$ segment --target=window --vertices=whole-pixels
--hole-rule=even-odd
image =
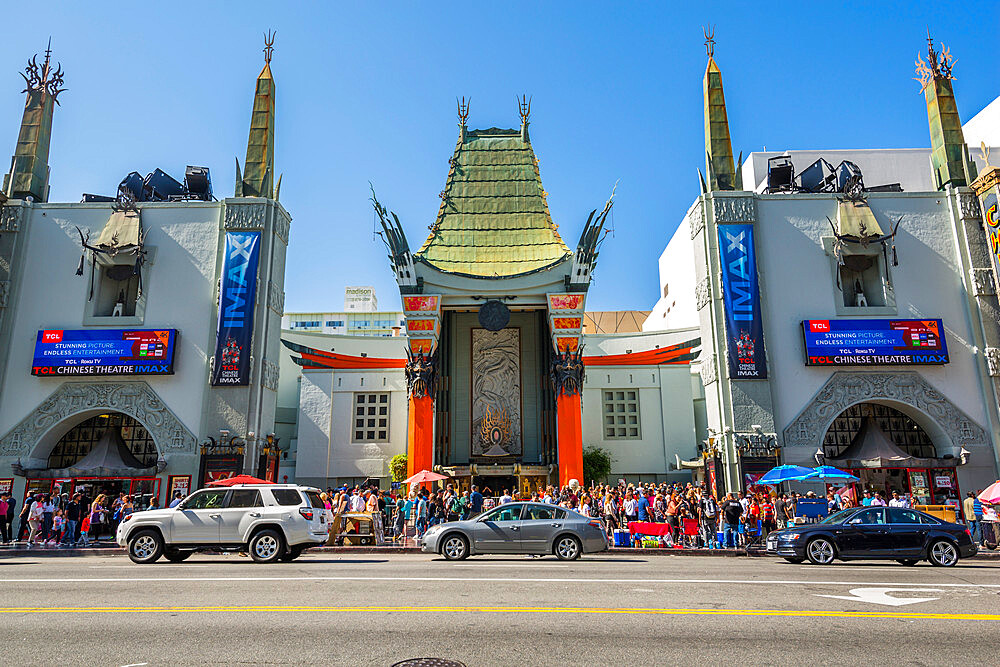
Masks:
[[[278,505],[285,506],[298,506],[302,501],[298,491],[294,489],[271,489],[271,492]]]
[[[892,262],[887,260],[880,243],[872,243],[867,246],[854,243],[837,244],[833,237],[823,237],[823,246],[831,262],[832,272],[831,279],[837,315],[894,315],[898,313],[892,282]]]
[[[309,501],[312,507],[318,509],[325,509],[325,505],[319,493],[312,491],[306,491],[305,494]]]
[[[109,413],[90,418],[75,426],[61,438],[49,455],[48,464],[50,468],[67,468],[76,463],[87,455],[108,429],[116,428],[130,451],[145,467],[155,466],[158,456],[157,450],[153,440],[146,429],[137,421],[130,416],[119,413]]]
[[[516,505],[507,504],[493,510],[483,517],[482,521],[499,522],[508,522],[520,520],[521,509],[521,505]]]
[[[331,320],[326,322],[326,327],[344,327],[344,321],[340,320]]]
[[[352,442],[383,442],[388,441],[389,433],[389,392],[373,393],[364,393],[360,392],[354,394],[354,422],[352,430],[353,435]]]
[[[859,512],[848,521],[849,524],[874,525],[880,525],[885,523],[884,515],[882,508],[870,509]]]
[[[227,490],[210,490],[197,493],[192,496],[183,503],[184,509],[216,509],[222,507],[225,497],[228,492]]]
[[[564,519],[566,515],[566,511],[554,506],[550,507],[535,505],[528,505],[524,514],[524,520],[551,520]]]
[[[261,507],[263,504],[259,490],[255,489],[236,489],[232,491],[228,505],[229,508],[240,508]]]
[[[900,508],[891,507],[887,509],[889,522],[893,524],[921,524],[920,514],[916,511]]]
[[[637,439],[641,438],[638,390],[604,390],[603,395],[603,417],[604,439]]]
[[[668,296],[669,292],[669,284],[664,284],[663,287],[663,296],[664,298]]]
[[[860,403],[847,408],[833,421],[824,438],[823,447],[825,456],[829,458],[837,458],[847,449],[860,429],[862,420],[865,415],[871,415],[890,439],[898,446],[912,456],[920,458],[937,458],[936,449],[929,436],[918,424],[905,414],[889,406],[871,403]]]
[[[292,323],[292,328],[318,328],[322,325],[320,321],[297,321]]]

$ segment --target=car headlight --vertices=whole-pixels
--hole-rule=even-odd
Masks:
[[[797,533],[794,533],[782,536],[784,539],[792,541],[797,540],[801,538],[801,534]]]

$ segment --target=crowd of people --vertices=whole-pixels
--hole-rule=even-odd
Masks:
[[[113,540],[118,524],[135,511],[134,498],[123,493],[112,499],[106,493],[100,493],[92,499],[82,493],[68,494],[39,493],[26,498],[19,511],[17,500],[10,493],[1,493],[0,498],[0,544],[16,544],[23,543],[30,548],[87,546],[104,538]],[[155,509],[155,500],[153,506],[146,509]]]

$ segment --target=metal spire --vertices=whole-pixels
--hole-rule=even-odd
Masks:
[[[269,31],[264,34],[264,39],[265,47],[263,50],[265,58],[265,63],[268,64],[271,62],[273,51],[273,47],[276,31]]]

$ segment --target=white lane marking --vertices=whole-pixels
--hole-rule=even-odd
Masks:
[[[813,594],[814,596],[853,601],[859,601],[888,606],[902,606],[941,599],[937,597],[898,598],[888,595],[889,592],[935,592],[942,593],[942,589],[934,588],[899,588],[878,587],[874,588],[858,588],[850,589],[851,596]]]
[[[522,583],[625,584],[678,584],[769,585],[838,586],[881,586],[896,587],[933,586],[955,588],[1000,588],[1000,584],[920,582],[811,581],[807,580],[756,580],[734,579],[661,579],[639,578],[614,579],[608,578],[572,578],[484,577],[478,578],[466,577],[364,576],[327,576],[271,577],[143,577],[109,578],[30,578],[0,579],[0,584],[13,583],[133,583],[166,582],[288,582],[293,581],[424,582],[474,582]]]
[[[164,564],[157,564],[158,568],[170,567],[193,568],[204,568],[217,567],[217,565],[203,564]],[[121,565],[117,565],[109,566],[105,565],[103,566],[87,566],[91,569],[113,569],[121,571],[123,566]],[[125,567],[133,567],[137,569],[143,566],[135,565],[133,566],[125,565]]]
[[[526,563],[512,563],[508,564],[502,563],[492,563],[484,565],[478,565],[474,563],[467,563],[469,564],[453,565],[449,566],[452,567],[518,567],[545,568],[546,570],[552,567],[569,567],[569,565],[549,565],[545,563],[540,563],[537,565],[529,565]]]

